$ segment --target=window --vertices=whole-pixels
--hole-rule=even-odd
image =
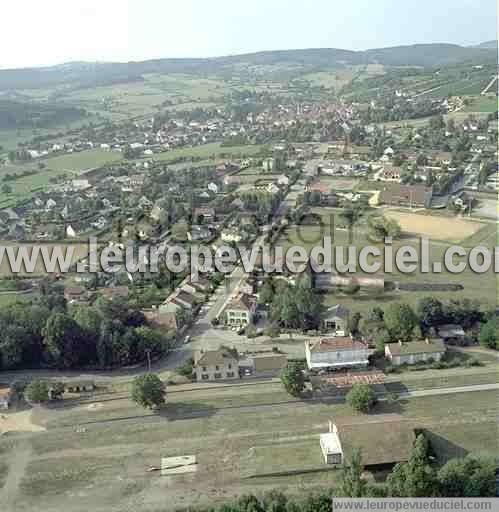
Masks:
[[[234,376],[234,372],[227,372],[226,376],[228,377],[226,378],[233,378]]]
[[[206,372],[207,370],[207,369],[204,365],[202,368],[202,371]]]
[[[228,369],[232,369],[232,365],[230,364],[228,364]]]
[[[202,380],[207,380],[209,379],[209,375],[207,374],[202,374]]]
[[[219,370],[219,366],[217,364],[215,367],[215,370],[219,371],[217,370]]]
[[[222,377],[221,373],[215,373],[214,376],[215,379],[221,379]]]

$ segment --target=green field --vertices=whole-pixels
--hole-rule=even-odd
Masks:
[[[215,503],[248,492],[256,493],[277,486],[286,492],[296,493],[297,487],[334,486],[337,476],[335,471],[315,475],[312,479],[303,474],[275,477],[267,473],[311,469],[324,470],[318,439],[319,434],[326,431],[330,418],[341,424],[387,421],[402,418],[409,420],[415,428],[425,429],[440,460],[469,453],[488,456],[497,454],[496,419],[499,407],[495,391],[466,393],[404,400],[393,404],[381,402],[370,416],[355,413],[345,404],[298,403],[253,410],[238,410],[227,403],[252,403],[258,393],[237,386],[224,389],[200,391],[195,405],[187,397],[185,412],[205,412],[203,417],[193,418],[177,415],[181,401],[174,407],[175,401],[151,421],[151,415],[124,399],[108,400],[102,397],[100,404],[74,403],[63,409],[36,409],[33,420],[51,427],[44,433],[25,435],[19,446],[12,446],[10,438],[0,438],[0,452],[9,453],[8,462],[21,457],[26,465],[21,474],[16,503],[20,510],[35,508],[41,512],[53,510],[53,503],[72,496],[72,506],[100,511],[112,506],[135,511],[138,502],[143,510],[158,510],[167,502],[170,507]],[[196,455],[198,469],[195,473],[165,478],[146,469],[161,464],[160,458],[188,454]],[[107,418],[116,420],[107,424],[82,424]],[[74,427],[58,429],[69,421],[75,421]],[[3,479],[9,469],[2,468]]]
[[[463,111],[466,112],[479,112],[492,113],[498,111],[498,101],[496,97],[481,96],[471,98],[471,104],[466,106]]]
[[[263,146],[259,145],[237,146],[222,146],[219,142],[192,147],[179,148],[163,153],[154,156],[154,160],[167,162],[181,158],[190,158],[190,157],[206,159],[210,158],[213,159],[222,158],[222,154],[230,158],[238,158],[254,156],[262,151]]]
[[[0,206],[4,207],[12,205],[21,200],[29,198],[34,192],[45,189],[50,185],[50,179],[61,175],[76,176],[89,169],[96,168],[118,161],[122,159],[121,153],[113,152],[100,149],[93,149],[80,152],[42,159],[24,164],[8,165],[0,168],[0,178],[5,174],[17,174],[23,171],[32,169],[37,171],[37,174],[27,176],[14,180],[10,180],[7,182],[12,189],[12,193],[6,194],[0,192]],[[42,163],[46,166],[42,170],[37,167]]]
[[[385,291],[374,289],[363,289],[355,295],[346,295],[339,290],[329,292],[325,297],[326,304],[331,305],[339,303],[354,311],[365,312],[372,308],[375,303],[383,307],[395,301],[401,301],[415,305],[420,298],[431,295],[443,300],[463,298],[475,299],[485,306],[496,304],[497,296],[497,277],[492,270],[484,274],[476,274],[468,267],[462,274],[452,274],[444,270],[440,273],[421,273],[419,268],[412,274],[401,273],[393,264],[393,272],[384,275],[383,267],[374,275],[378,277],[384,276],[386,281],[395,281],[403,283],[447,283],[460,284],[465,288],[461,291],[444,292],[422,291]],[[285,252],[291,246],[301,245],[309,252],[316,245],[322,245],[323,236],[329,236],[330,215],[336,213],[336,224],[337,228],[334,232],[333,246],[348,246],[347,230],[339,228],[341,221],[335,208],[312,210],[322,216],[323,228],[317,225],[290,226],[285,230],[278,242]],[[463,246],[468,249],[478,242],[492,249],[496,244],[496,224],[485,224],[483,228],[468,239],[463,241]],[[360,224],[354,231],[354,243],[358,251],[366,245],[376,245],[383,255],[384,245],[373,243],[368,239],[365,225]],[[430,241],[430,262],[443,262],[445,250],[453,243],[441,241]],[[420,245],[418,240],[404,237],[393,242],[393,254],[402,246],[412,246],[420,255]],[[358,275],[368,275],[359,269]]]

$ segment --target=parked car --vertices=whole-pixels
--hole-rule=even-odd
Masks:
[[[184,344],[188,344],[189,343],[191,338],[190,335],[187,335],[184,339]]]

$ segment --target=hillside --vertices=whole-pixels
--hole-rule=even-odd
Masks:
[[[480,44],[474,46],[475,48],[488,49],[496,49],[497,51],[498,45],[498,41],[496,40],[492,40],[490,41],[484,42]]]
[[[349,65],[368,64],[372,63],[390,66],[419,66],[428,67],[470,62],[476,64],[497,63],[497,48],[470,48],[449,44],[426,44],[357,51],[334,49],[314,49],[271,51],[204,59],[161,59],[124,63],[76,63],[44,68],[34,68],[14,70],[0,70],[0,90],[44,88],[62,85],[77,87],[91,87],[142,80],[143,74],[154,73],[164,74],[175,73],[228,76],[245,68],[272,66],[287,69],[292,69],[295,74],[339,68]]]

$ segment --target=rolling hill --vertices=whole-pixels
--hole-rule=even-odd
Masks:
[[[497,62],[497,47],[466,47],[450,44],[422,44],[358,51],[325,48],[317,49],[271,51],[204,59],[161,59],[123,63],[71,63],[52,67],[0,70],[0,91],[52,87],[60,85],[69,85],[75,87],[91,87],[142,80],[143,74],[154,73],[164,74],[173,73],[181,73],[207,75],[230,75],[233,71],[253,67],[278,66],[305,73],[312,71],[335,69],[343,66],[375,63],[390,66],[417,66],[430,67],[461,63],[485,64]]]

